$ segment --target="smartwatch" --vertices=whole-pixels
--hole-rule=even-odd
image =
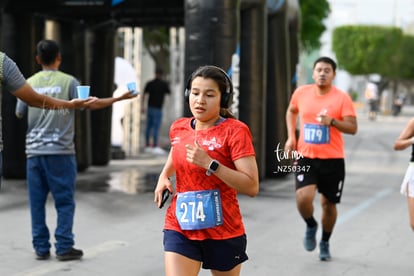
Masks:
[[[211,174],[216,172],[220,164],[217,160],[212,160],[209,165],[207,170],[206,173],[207,176],[210,176]]]

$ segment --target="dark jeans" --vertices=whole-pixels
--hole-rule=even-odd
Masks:
[[[149,107],[147,111],[147,119],[145,136],[146,140],[146,146],[150,146],[150,140],[151,132],[152,132],[153,141],[153,146],[156,147],[158,146],[159,133],[160,125],[161,127],[162,113],[162,109],[158,108]]]

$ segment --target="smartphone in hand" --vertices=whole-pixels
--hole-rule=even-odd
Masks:
[[[167,189],[166,188],[163,192],[162,197],[162,201],[160,206],[159,207],[160,209],[163,208],[163,207],[168,199],[170,194],[170,191]]]

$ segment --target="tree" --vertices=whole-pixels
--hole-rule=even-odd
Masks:
[[[332,48],[335,53],[340,68],[342,68],[354,75],[360,75],[379,74],[384,77],[395,78],[398,68],[396,68],[398,57],[398,52],[403,36],[401,29],[395,27],[391,27],[354,25],[355,26],[343,26],[335,28],[333,32],[332,43]]]
[[[410,92],[414,83],[414,65],[411,60],[414,49],[414,36],[408,35],[404,35],[401,29],[394,27],[370,26],[360,26],[342,26],[335,29],[333,33],[333,49],[336,55],[339,66],[354,75],[367,75],[376,73],[381,75],[381,84],[389,84],[395,97],[400,85],[404,85]]]
[[[399,83],[404,86],[405,86],[408,91],[413,91],[414,81],[414,64],[411,58],[414,51],[414,36],[410,35],[405,35],[402,40],[400,48],[398,52],[397,64],[396,67],[398,68],[397,72],[399,79]]]
[[[148,52],[154,61],[157,67],[162,68],[166,75],[168,75],[169,69],[170,52],[169,47],[170,40],[169,37],[169,27],[148,27],[143,29],[143,43]]]
[[[410,35],[405,35],[402,40],[399,51],[398,52],[397,64],[398,70],[398,77],[402,80],[407,80],[413,82],[414,80],[414,64],[412,61],[412,56],[414,52],[414,36]]]
[[[321,44],[320,42],[320,38],[323,33],[326,29],[323,20],[329,16],[330,10],[330,6],[327,0],[299,0],[300,9],[301,13],[301,25],[300,38],[303,50],[306,52],[311,52],[312,50],[320,48]]]

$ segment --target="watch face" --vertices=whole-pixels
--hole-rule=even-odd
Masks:
[[[218,162],[214,160],[214,161],[211,162],[209,169],[214,172],[218,169],[219,165],[219,164]]]

